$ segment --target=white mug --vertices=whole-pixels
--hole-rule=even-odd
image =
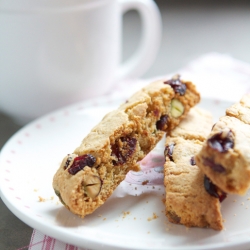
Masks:
[[[6,113],[20,124],[24,124],[46,113],[63,106],[89,98],[106,94],[116,82],[124,79],[140,77],[152,64],[157,54],[160,45],[161,35],[161,18],[159,10],[153,0],[0,0],[0,110]],[[134,9],[140,14],[142,22],[142,38],[137,50],[129,60],[121,64],[122,17],[125,12]]]

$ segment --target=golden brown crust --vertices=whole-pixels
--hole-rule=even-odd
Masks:
[[[171,132],[169,137],[166,140],[166,148],[173,144],[172,153],[165,151],[166,157],[166,162],[164,166],[164,184],[166,188],[166,215],[171,223],[182,224],[188,227],[209,227],[218,230],[223,230],[222,217],[220,211],[220,204],[219,199],[212,196],[205,190],[204,183],[204,173],[197,167],[192,159],[200,150],[204,141],[212,126],[212,118],[210,114],[198,108],[193,108],[185,119],[180,123],[178,127]]]
[[[106,201],[106,200],[125,177],[129,170],[139,171],[139,167],[137,164],[145,155],[153,149],[165,133],[177,125],[181,119],[185,117],[190,108],[200,101],[200,96],[195,87],[191,82],[184,82],[187,87],[184,95],[175,92],[171,86],[163,81],[158,81],[150,84],[136,93],[117,109],[105,115],[101,122],[95,126],[87,136],[83,140],[80,146],[75,149],[73,153],[78,156],[92,155],[96,160],[92,167],[86,167],[72,176],[69,172],[70,165],[65,166],[66,158],[61,165],[54,177],[53,182],[53,187],[67,208],[74,213],[83,217],[91,213]],[[86,195],[83,180],[86,174],[99,175],[101,188],[97,196],[92,198]],[[171,102],[174,98],[183,104],[184,110],[181,114],[178,108],[173,115],[179,115],[179,117],[173,117],[171,113]],[[167,115],[167,120],[163,127],[159,129],[156,125],[163,115]],[[96,182],[95,185],[100,185]]]

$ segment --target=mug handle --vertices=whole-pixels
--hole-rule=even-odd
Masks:
[[[131,78],[136,78],[141,76],[147,71],[154,61],[158,52],[160,46],[162,34],[162,24],[161,15],[157,5],[153,0],[118,0],[123,14],[129,10],[135,10],[139,13],[142,23],[142,36],[138,48],[132,57],[120,65],[118,72],[117,80],[121,80]]]

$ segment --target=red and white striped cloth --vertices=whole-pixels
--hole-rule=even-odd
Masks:
[[[58,249],[63,250],[90,250],[85,248],[86,249],[79,248],[75,246],[68,244],[63,243],[60,241],[59,241],[36,230],[33,230],[33,232],[31,238],[30,245],[16,249],[19,250],[54,250]]]
[[[87,249],[83,249],[67,244],[61,242],[55,239],[43,234],[40,232],[36,230],[34,230],[32,234],[31,239],[30,245],[28,249],[31,250],[54,250],[58,249],[63,250],[89,250]]]

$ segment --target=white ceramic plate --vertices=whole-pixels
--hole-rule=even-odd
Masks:
[[[164,214],[164,208],[163,199],[165,194],[162,179],[162,158],[163,144],[159,144],[149,158],[142,162],[143,171],[137,174],[130,173],[125,180],[106,203],[92,214],[83,219],[79,218],[68,211],[60,204],[52,188],[52,178],[64,155],[73,151],[90,129],[101,120],[105,113],[117,107],[124,100],[105,97],[104,98],[76,104],[54,112],[35,121],[23,128],[8,141],[2,150],[0,157],[0,182],[1,198],[12,212],[30,226],[50,236],[73,245],[93,249],[172,249],[236,249],[246,249],[250,244],[250,201],[249,194],[243,197],[229,196],[222,204],[222,208],[225,230],[218,232],[210,229],[188,228],[181,225],[174,225],[168,222]],[[216,120],[231,103],[218,100],[204,98],[199,106],[212,111]],[[147,185],[141,185],[144,179],[150,179]]]

